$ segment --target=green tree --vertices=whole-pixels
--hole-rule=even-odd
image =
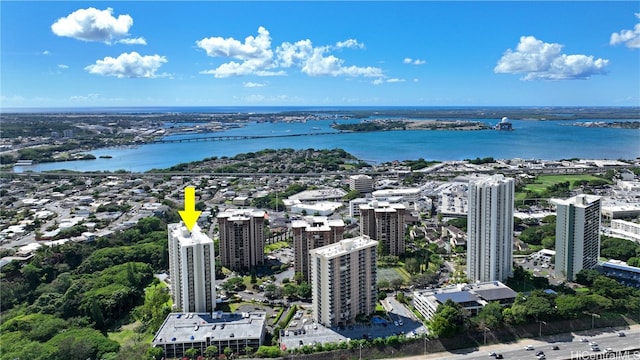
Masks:
[[[395,278],[391,280],[390,284],[391,286],[396,292],[402,287],[403,283],[403,279],[399,278]]]
[[[190,348],[186,350],[185,350],[184,354],[187,358],[191,359],[195,359],[199,354],[199,350],[195,348]]]
[[[640,254],[640,246],[632,241],[623,239],[604,236],[602,236],[600,253],[603,257],[615,259],[623,261],[629,260],[629,258],[634,257]]]
[[[153,333],[161,326],[161,325],[170,311],[168,303],[170,296],[167,288],[159,284],[154,284],[146,288],[145,293],[145,299],[143,304],[137,308],[137,313],[142,321],[148,325]]]
[[[378,282],[377,286],[379,290],[385,289],[389,289],[390,288],[390,284],[388,280],[384,279],[383,279]]]
[[[233,353],[233,349],[227,346],[227,347],[224,348],[223,352],[226,357],[229,358],[231,357]]]
[[[297,287],[297,288],[296,294],[299,298],[306,299],[310,298],[312,293],[312,289],[310,284],[304,281]]]
[[[501,327],[503,324],[503,308],[498,302],[492,301],[482,308],[478,314],[474,319],[474,321],[478,326],[482,325],[489,328],[493,329]]]
[[[415,258],[409,258],[405,259],[405,264],[404,266],[405,270],[411,274],[415,274],[419,272],[420,272],[420,265],[419,261]]]
[[[628,259],[627,262],[629,266],[640,267],[640,257],[632,257]]]
[[[211,345],[205,349],[205,355],[209,358],[213,358],[218,355],[219,351],[217,346]]]
[[[428,326],[432,334],[438,337],[451,337],[457,334],[463,330],[465,320],[461,307],[450,299],[447,299],[445,303],[438,306],[438,307]]]
[[[146,354],[148,360],[161,360],[163,357],[164,353],[162,348],[160,347],[149,347]]]
[[[579,297],[574,295],[569,295],[561,294],[556,297],[555,302],[558,314],[560,317],[567,319],[577,318],[585,310],[583,306],[583,302],[581,302]]]
[[[243,278],[238,276],[239,277],[236,277],[230,278],[221,285],[224,290],[229,291],[237,291],[242,289],[245,287]]]

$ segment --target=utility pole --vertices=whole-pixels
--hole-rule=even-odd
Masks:
[[[538,320],[539,324],[539,337],[541,337],[541,332],[542,324],[544,323],[546,325],[548,324],[544,321]]]
[[[484,345],[486,345],[486,335],[487,331],[491,331],[492,330],[486,327],[484,327]]]
[[[592,318],[592,330],[594,330],[595,321],[593,320],[596,318],[600,318],[600,315],[594,313],[584,312],[584,314],[590,315]]]
[[[426,355],[428,351],[428,336],[426,333],[424,339],[425,343],[425,347],[424,354]]]

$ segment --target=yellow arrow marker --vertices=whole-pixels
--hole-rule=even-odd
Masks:
[[[185,187],[184,192],[184,210],[178,212],[188,230],[191,231],[202,211],[195,211],[195,187]]]

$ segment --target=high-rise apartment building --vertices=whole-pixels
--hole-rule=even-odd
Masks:
[[[469,182],[468,197],[467,246],[467,277],[473,282],[504,281],[512,274],[513,230],[513,221],[515,184],[514,179],[505,177],[499,174],[489,176],[483,176],[477,179],[473,179]]]
[[[168,236],[169,268],[171,283],[171,294],[173,299],[174,307],[185,312],[211,312],[215,310],[216,303],[215,282],[215,258],[213,241],[206,235],[202,233],[196,224],[190,233],[183,223],[168,224]]]
[[[257,266],[264,264],[264,230],[265,212],[261,210],[249,209],[230,209],[218,214],[217,218],[219,230],[220,248],[220,257],[222,265],[232,270],[249,270]]]
[[[377,300],[377,286],[376,250],[378,242],[364,236],[342,240],[336,243],[310,250],[310,260],[313,316],[315,321],[326,326],[344,325],[350,321],[354,320],[358,314],[369,315],[375,311]]]
[[[397,203],[391,203],[374,200],[366,204],[360,204],[360,214],[361,234],[367,236],[381,243],[382,255],[392,255],[397,256],[405,252],[405,220],[406,208],[403,204]]]
[[[592,269],[597,265],[600,253],[601,202],[599,196],[581,194],[565,200],[559,199],[551,200],[557,207],[556,212],[557,216],[556,223],[556,242],[555,273],[557,277],[561,277],[571,281],[575,281],[575,276],[581,269]]]
[[[351,175],[348,180],[350,190],[356,190],[361,193],[371,193],[373,190],[373,180],[371,176],[363,174],[359,174],[357,175]]]
[[[309,251],[324,246],[334,243],[343,239],[345,225],[342,219],[333,219],[329,220],[327,217],[319,216],[306,217],[302,220],[293,220],[291,224],[293,236],[294,258],[294,268],[296,273],[300,272],[305,281],[309,281],[310,277],[309,272]]]

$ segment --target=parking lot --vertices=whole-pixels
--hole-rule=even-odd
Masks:
[[[389,297],[383,303],[388,311],[387,318],[375,317],[367,324],[356,324],[339,327],[327,327],[313,322],[311,314],[303,310],[300,317],[296,314],[286,329],[282,330],[280,338],[281,348],[288,349],[319,343],[338,343],[352,339],[366,339],[385,338],[393,335],[420,336],[428,331],[423,325],[404,305]]]
[[[551,285],[556,285],[560,282],[555,276],[555,267],[553,263],[551,263],[551,258],[553,255],[552,251],[544,249],[543,250],[533,253],[525,257],[516,258],[515,262],[526,270],[531,271],[535,277],[546,277]]]

